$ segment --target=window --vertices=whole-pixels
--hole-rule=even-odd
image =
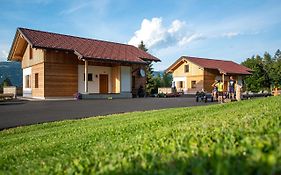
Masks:
[[[177,83],[176,87],[179,88],[183,88],[183,81],[177,81]]]
[[[132,76],[132,89],[135,89],[136,77],[134,76]]]
[[[184,69],[185,73],[189,72],[189,65],[185,65],[185,71]]]
[[[89,75],[88,73],[88,81],[93,81],[93,76],[91,72]]]
[[[25,88],[31,88],[30,85],[30,75],[26,75],[25,78]]]
[[[29,48],[29,58],[32,59],[33,57],[33,50],[31,46]]]
[[[92,73],[88,73],[88,81],[93,81],[93,74]],[[85,73],[84,75],[84,79],[83,79],[85,82]]]
[[[196,88],[196,81],[191,81],[191,88]]]
[[[183,88],[183,81],[180,81],[179,83],[179,87],[182,88]]]
[[[39,74],[37,72],[35,75],[35,88],[39,88]]]

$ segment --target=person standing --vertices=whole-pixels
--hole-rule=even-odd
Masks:
[[[217,97],[218,93],[217,95],[218,90],[217,89],[217,85],[218,81],[216,79],[215,81],[212,85],[213,89],[212,93],[214,100],[217,100],[218,95]]]
[[[234,98],[235,96],[235,91],[236,81],[232,78],[234,77],[230,76],[230,79],[228,83],[228,87],[229,97],[232,99],[236,99]]]
[[[223,103],[224,102],[223,97],[223,88],[224,84],[223,86],[224,83],[220,80],[219,79],[217,84],[216,84],[218,92],[218,101],[219,103]]]

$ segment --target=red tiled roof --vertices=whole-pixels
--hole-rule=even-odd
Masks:
[[[236,63],[232,61],[220,60],[204,58],[193,57],[187,56],[182,56],[180,59],[180,60],[185,59],[201,67],[209,69],[216,69],[220,71],[221,72],[228,74],[237,74],[250,75],[252,70],[242,65]],[[177,63],[179,60],[175,62]],[[171,67],[173,67],[174,63]]]
[[[137,63],[145,63],[144,59],[145,60],[156,61],[161,61],[157,58],[148,53],[141,50],[131,45],[98,40],[78,37],[67,35],[53,33],[23,28],[18,28],[19,31],[34,48],[38,48],[53,49],[73,51],[76,54],[82,59],[105,60],[112,61],[119,61]]]

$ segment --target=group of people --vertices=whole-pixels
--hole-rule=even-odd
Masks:
[[[224,82],[220,80],[214,80],[216,81],[212,84],[213,90],[213,96],[216,101],[217,98],[218,102],[222,103],[224,102],[224,98],[235,99],[237,94],[236,95],[236,91],[239,91],[238,93],[240,93],[239,89],[241,88],[233,78],[234,77],[230,76],[227,87],[227,91],[225,94],[224,89]]]

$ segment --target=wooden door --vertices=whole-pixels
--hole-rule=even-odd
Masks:
[[[108,93],[108,75],[106,74],[100,74],[99,77],[99,85],[100,93]]]

